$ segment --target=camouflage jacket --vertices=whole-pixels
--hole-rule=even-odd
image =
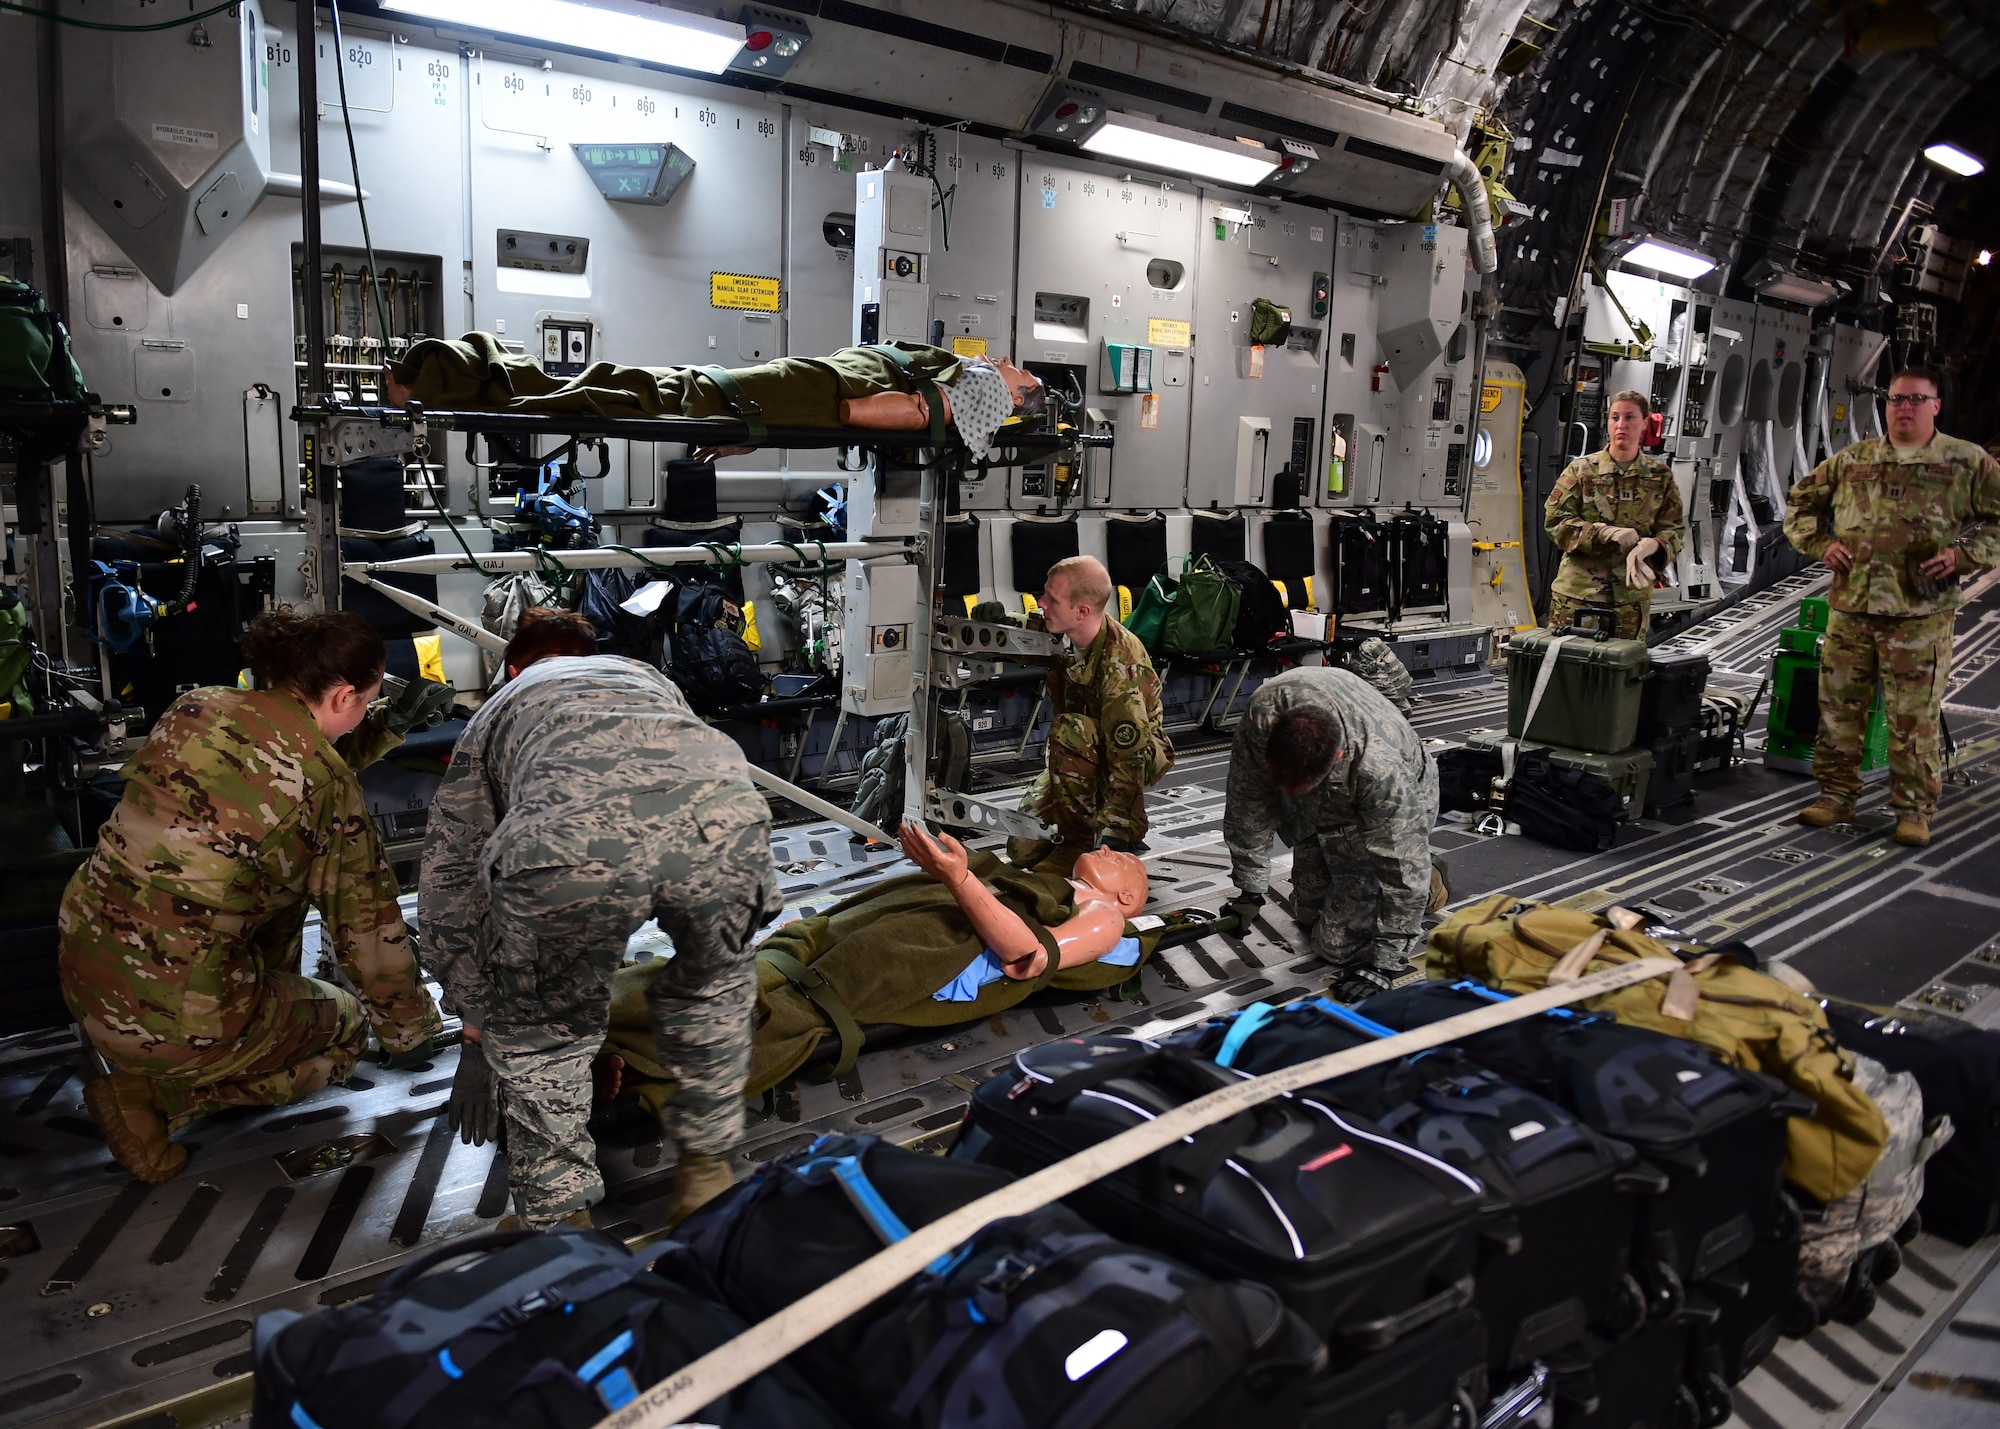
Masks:
[[[429,814],[417,913],[427,964],[439,978],[452,1008],[477,1026],[497,1002],[487,970],[493,934],[488,916],[491,881],[528,870],[651,862],[655,849],[709,801],[748,797],[764,810],[739,746],[694,714],[676,686],[657,669],[621,656],[542,659],[510,681],[478,710],[461,736]],[[558,949],[566,962],[577,950]]]
[[[1342,659],[1342,667],[1364,679],[1406,716],[1413,711],[1415,704],[1412,675],[1386,642],[1374,636],[1364,640]]]
[[[1651,588],[1631,588],[1624,581],[1625,553],[1598,529],[1602,526],[1630,528],[1661,543],[1662,551],[1652,558],[1656,570],[1673,561],[1683,547],[1685,519],[1682,501],[1670,465],[1642,452],[1630,462],[1615,463],[1606,449],[1570,461],[1545,502],[1545,532],[1564,555],[1551,592],[1598,605],[1650,602]]]
[[[2000,462],[1971,442],[1939,434],[1921,448],[1898,448],[1884,438],[1856,442],[1823,462],[1792,488],[1783,530],[1795,549],[1816,560],[1837,540],[1854,556],[1850,573],[1835,577],[1828,597],[1832,607],[1847,613],[1910,616],[1957,609],[1962,600],[1959,581],[1930,582],[1916,568],[1946,547],[1957,547],[1960,575],[1993,567],[2000,559]]]
[[[360,995],[383,1047],[397,1053],[419,1045],[440,1030],[438,1013],[421,983],[398,902],[399,888],[354,772],[399,742],[374,716],[335,746],[326,741],[301,701],[286,692],[204,688],[177,698],[124,771],[125,791],[89,859],[72,878],[60,912],[62,979],[72,1010],[156,1052],[163,1044],[197,1049],[233,1041],[252,1017],[266,972],[297,971],[297,948],[308,904],[321,912],[325,942]]]
[[[1144,805],[1145,790],[1172,768],[1175,753],[1165,731],[1159,679],[1140,640],[1107,613],[1098,636],[1086,651],[1067,644],[1066,653],[1049,671],[1047,688],[1052,715],[1077,714],[1095,720],[1102,740],[1103,778],[1102,833],[1133,842],[1143,837],[1147,827]]]
[[[1259,687],[1234,735],[1228,776],[1223,829],[1236,887],[1244,892],[1265,893],[1270,883],[1268,856],[1274,835],[1282,830],[1290,844],[1313,833],[1358,824],[1393,823],[1403,818],[1412,786],[1421,781],[1426,753],[1409,721],[1365,679],[1337,667],[1302,667],[1277,675]],[[1278,793],[1265,771],[1265,750],[1272,726],[1282,712],[1301,705],[1320,707],[1332,715],[1339,730],[1339,752],[1330,773],[1319,785],[1296,800]],[[1428,822],[1421,835],[1428,841]]]

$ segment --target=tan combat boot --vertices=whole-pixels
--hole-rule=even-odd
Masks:
[[[727,1158],[703,1153],[683,1152],[676,1168],[673,1194],[667,1212],[669,1225],[678,1225],[682,1220],[732,1188],[734,1180]]]
[[[1931,839],[1928,818],[1925,814],[1912,810],[1897,810],[1898,818],[1893,837],[1897,844],[1917,848],[1927,847]]]
[[[114,1072],[87,1081],[82,1092],[84,1103],[105,1134],[107,1145],[117,1162],[140,1181],[151,1185],[164,1182],[179,1174],[189,1160],[186,1148],[169,1141],[167,1121],[154,1099],[151,1082],[132,1073]]]
[[[1855,804],[1850,800],[1845,800],[1833,795],[1822,794],[1817,800],[1798,815],[1798,822],[1811,827],[1822,828],[1853,821],[1855,814]]]

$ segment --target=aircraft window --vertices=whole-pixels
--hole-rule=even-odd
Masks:
[[[1748,371],[1746,358],[1739,353],[1728,356],[1722,371],[1716,418],[1722,426],[1732,426],[1743,419]]]
[[[1147,281],[1155,290],[1172,291],[1180,288],[1185,278],[1185,267],[1181,262],[1156,257],[1148,263],[1146,270]]]
[[[1493,452],[1493,442],[1491,433],[1482,428],[1477,434],[1474,447],[1474,465],[1481,470],[1486,469],[1490,464]]]
[[[856,216],[850,212],[833,211],[825,216],[822,226],[822,234],[828,245],[844,256],[851,256],[855,244]]]
[[[1782,427],[1789,429],[1795,426],[1801,414],[1801,403],[1803,383],[1803,365],[1797,361],[1786,363],[1779,381],[1778,391],[1777,420]]]

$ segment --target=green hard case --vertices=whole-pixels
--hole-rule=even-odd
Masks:
[[[1528,708],[1545,652],[1553,637],[1546,629],[1517,634],[1508,645],[1508,733],[1512,737],[1563,748],[1610,754],[1629,750],[1636,741],[1643,685],[1651,665],[1644,641],[1575,635],[1561,647],[1557,666],[1535,716],[1533,729],[1524,729]]]

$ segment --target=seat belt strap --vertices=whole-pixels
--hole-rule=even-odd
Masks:
[[[749,445],[760,446],[766,441],[767,431],[759,404],[749,397],[733,374],[727,369],[718,365],[704,365],[698,370],[716,385],[732,412],[747,427]]]
[[[940,449],[946,444],[945,423],[945,404],[934,381],[915,370],[912,356],[893,344],[873,344],[871,348],[889,358],[912,384],[925,402],[929,421],[928,445]]]
[[[1522,738],[1527,738],[1531,734],[1533,723],[1555,671],[1562,647],[1574,637],[1565,635],[1552,637],[1545,648],[1522,726]],[[1511,785],[1520,740],[1512,738],[1502,741],[1503,784]]]
[[[764,948],[757,951],[758,960],[768,963],[816,1005],[834,1028],[840,1040],[841,1050],[835,1069],[835,1076],[844,1076],[852,1069],[865,1040],[859,1025],[838,992],[821,972],[776,949]]]

